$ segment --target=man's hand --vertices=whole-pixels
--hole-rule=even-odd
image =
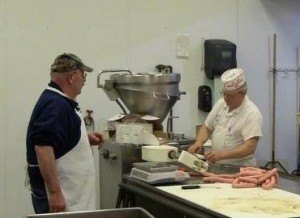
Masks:
[[[50,193],[49,196],[49,209],[50,213],[63,212],[66,210],[66,201],[61,191],[57,193]]]
[[[89,141],[91,145],[100,145],[104,142],[104,138],[102,134],[98,132],[94,132],[89,134],[88,135]]]
[[[247,140],[243,144],[236,146],[236,148],[225,150],[214,151],[210,151],[206,153],[205,154],[207,160],[213,163],[215,163],[221,160],[230,159],[237,159],[241,158],[254,154],[258,140],[258,137],[254,137]]]
[[[205,154],[206,160],[212,163],[217,163],[215,162],[219,161],[223,159],[223,153],[225,152],[221,151],[210,151],[206,153]]]
[[[37,145],[36,144],[35,149],[37,156],[39,167],[44,180],[48,191],[49,211],[52,212],[60,212],[65,211],[66,207],[66,201],[63,195],[57,171],[56,166],[55,156],[53,147],[48,145]]]
[[[191,145],[188,149],[187,152],[188,150],[188,152],[193,154],[194,153],[199,153],[200,149],[201,151],[202,146],[201,145],[194,143],[196,144]]]

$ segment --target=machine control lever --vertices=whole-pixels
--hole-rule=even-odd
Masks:
[[[104,159],[109,159],[114,160],[118,157],[116,156],[118,155],[110,153],[107,149],[104,149],[101,155],[102,155]]]
[[[110,154],[109,157],[109,159],[114,160],[118,157],[117,156],[116,154]]]
[[[109,157],[109,151],[106,149],[104,149],[101,155],[104,157],[102,158],[108,159]]]

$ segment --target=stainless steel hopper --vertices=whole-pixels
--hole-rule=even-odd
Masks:
[[[103,70],[98,76],[98,87],[103,89],[111,101],[115,101],[119,104],[125,113],[127,113],[119,100],[120,98],[125,106],[126,106],[130,113],[134,113],[143,115],[146,114],[152,115],[160,118],[162,123],[168,113],[183,93],[179,91],[179,85],[181,78],[180,74],[176,73],[133,73],[129,70]],[[105,84],[101,84],[100,78],[103,73],[116,73],[109,76],[109,79],[105,80]]]

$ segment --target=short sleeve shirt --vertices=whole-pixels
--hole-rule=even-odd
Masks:
[[[208,116],[204,124],[211,130],[213,130],[213,134],[215,134],[214,130],[216,129],[216,126],[219,125],[225,129],[226,135],[224,145],[225,147],[229,147],[236,146],[242,144],[247,140],[254,137],[262,137],[262,116],[259,110],[255,104],[246,96],[245,97],[243,102],[240,107],[228,113],[229,108],[223,98],[217,101],[217,102]]]
[[[42,145],[53,146],[55,157],[57,159],[62,156],[75,147],[79,140],[81,135],[81,118],[76,114],[77,103],[63,95],[58,85],[53,82],[49,84],[50,89],[44,90],[37,102],[33,110],[27,131],[27,162],[32,165],[37,165],[37,158],[34,150],[35,145],[44,146]]]

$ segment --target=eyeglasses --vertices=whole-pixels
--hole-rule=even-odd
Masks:
[[[80,73],[80,76],[83,78],[81,79],[86,79],[87,75],[87,73],[81,70],[79,71],[74,71],[74,73]]]
[[[82,72],[81,75],[83,79],[86,79],[87,75],[87,73],[86,72]]]

